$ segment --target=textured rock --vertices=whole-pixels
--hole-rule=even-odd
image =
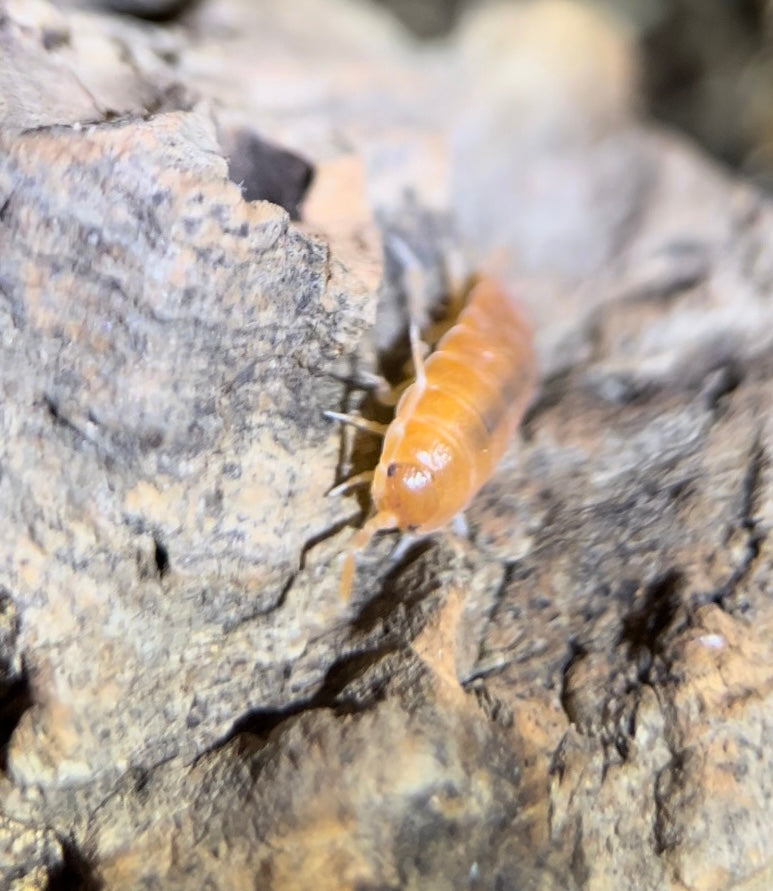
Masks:
[[[407,649],[380,658],[352,683],[361,689],[378,678],[382,693],[370,709],[351,712],[345,704],[352,694],[348,685],[338,693],[335,710],[313,710],[285,721],[267,737],[245,732],[195,766],[178,788],[161,779],[143,790],[144,808],[127,814],[121,792],[107,806],[91,843],[103,868],[99,876],[110,887],[142,883],[143,887],[185,888],[191,877],[229,887],[306,888],[312,875],[320,888],[394,887],[407,888],[455,888],[462,877],[470,887],[494,887],[498,882],[525,888],[544,887],[548,872],[537,865],[520,801],[518,751],[504,730],[486,721],[473,701],[458,686],[451,661],[445,674]],[[459,619],[462,597],[456,591],[441,613],[440,626]],[[444,634],[438,627],[429,627],[415,649],[435,651]],[[143,828],[128,852],[113,844],[138,825]],[[160,801],[176,802],[161,820],[152,816]],[[173,856],[175,848],[188,852],[182,858]],[[114,831],[118,821],[131,824]],[[158,863],[170,865],[159,875]]]
[[[16,891],[32,891],[49,887],[49,879],[61,873],[63,862],[63,853],[60,843],[52,831],[28,826],[3,816],[0,820],[0,876],[4,887]]]
[[[228,180],[210,131],[195,117],[171,114],[153,122],[34,133],[7,144],[2,168],[4,360],[6,444],[3,461],[4,527],[13,546],[2,581],[23,611],[21,642],[36,705],[23,717],[8,757],[16,781],[68,781],[127,763],[147,764],[178,751],[172,726],[189,728],[189,756],[225,732],[239,713],[228,705],[232,683],[260,702],[258,678],[278,675],[303,652],[310,629],[290,605],[285,632],[269,617],[297,567],[304,544],[327,529],[341,507],[325,499],[338,442],[317,419],[341,386],[323,374],[362,325],[332,272],[327,248],[290,228],[285,213],[269,204],[246,204]],[[170,703],[167,686],[184,664],[190,693]],[[243,641],[235,649],[222,645],[232,634]],[[152,720],[142,713],[157,694]],[[143,634],[130,633],[139,619]]]
[[[771,877],[773,627],[771,527],[773,210],[762,195],[635,117],[635,63],[624,34],[567,3],[539,4],[500,20],[498,48],[481,53],[492,19],[469,23],[459,40],[423,53],[366,6],[308,0],[292,21],[281,8],[228,0],[191,9],[184,27],[165,29],[37,4],[9,4],[1,22],[0,93],[0,385],[0,504],[5,546],[0,558],[0,876],[11,887],[189,888],[762,889]],[[357,395],[346,381],[400,333],[408,283],[417,284],[429,318],[459,255],[493,264],[535,317],[542,381],[518,440],[468,513],[470,538],[438,535],[390,562],[395,536],[381,536],[363,553],[352,603],[338,599],[339,557],[361,512],[357,498],[327,499],[324,492],[348,470],[374,461],[374,444],[339,434],[322,416],[323,409],[357,407]],[[274,204],[245,201],[254,182],[284,185],[300,225]],[[240,138],[270,146],[249,184],[232,155]],[[304,157],[316,175],[305,196],[306,166],[276,178],[286,150]],[[415,251],[419,268],[402,269],[395,234]],[[569,32],[585,50],[563,62],[562,39]],[[383,286],[379,242],[372,207],[386,238]],[[612,86],[590,94],[595,77]]]

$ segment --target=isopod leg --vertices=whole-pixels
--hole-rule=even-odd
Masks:
[[[426,536],[414,534],[406,531],[400,538],[397,544],[389,555],[389,562],[391,566],[395,566],[402,561],[411,548]]]
[[[335,486],[327,493],[328,497],[335,497],[347,491],[360,485],[371,483],[374,477],[375,471],[371,470],[356,474],[346,480]]]
[[[454,534],[460,538],[469,539],[470,535],[470,531],[468,523],[464,514],[460,512],[453,517],[451,521],[451,528]]]
[[[339,591],[341,599],[345,602],[349,601],[354,580],[355,570],[355,555],[356,551],[350,548],[344,559]]]
[[[353,426],[363,431],[372,433],[376,435],[383,436],[386,432],[388,425],[369,420],[357,415],[351,415],[333,411],[324,411],[325,417]]]
[[[353,537],[344,559],[342,574],[339,588],[341,599],[345,601],[349,601],[354,579],[356,566],[355,561],[356,554],[365,548],[376,533],[380,531],[395,528],[396,524],[395,518],[391,513],[379,512],[370,518],[365,524]]]
[[[424,363],[424,356],[425,346],[422,341],[419,328],[415,321],[411,321],[409,328],[409,333],[412,359],[414,366],[416,382],[421,392],[425,389],[426,383],[426,375]]]
[[[360,371],[356,383],[363,389],[371,390],[375,398],[380,404],[389,407],[396,405],[405,387],[409,385],[411,381],[406,381],[405,383],[393,386],[382,376],[371,372]]]

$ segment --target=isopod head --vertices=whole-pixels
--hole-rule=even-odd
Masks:
[[[438,508],[438,495],[436,485],[430,470],[417,464],[408,462],[391,462],[385,466],[381,463],[377,468],[372,487],[372,498],[378,512],[390,514],[398,519],[398,528],[404,531],[418,529],[434,516]]]

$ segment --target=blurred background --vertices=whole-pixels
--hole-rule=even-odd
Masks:
[[[654,116],[687,132],[718,158],[773,187],[773,2],[767,0],[599,0],[595,4],[621,16],[632,28],[642,56],[644,101]],[[414,33],[430,39],[449,32],[467,9],[481,3],[477,0],[375,0],[391,9]]]
[[[717,158],[769,188],[773,188],[773,0],[588,0],[589,5],[599,6],[621,17],[630,29],[642,57],[641,97],[651,115],[689,134]],[[471,8],[483,5],[480,0],[362,0],[363,6],[374,2],[388,10],[421,40],[434,41],[447,37]],[[174,17],[202,0],[90,0],[90,4],[154,19]]]

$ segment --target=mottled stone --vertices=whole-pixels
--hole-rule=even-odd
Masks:
[[[52,831],[41,828],[29,826],[4,816],[0,815],[0,880],[3,886],[11,891],[44,891],[51,886],[51,882],[61,874],[63,867],[63,853],[62,848]]]
[[[461,592],[452,593],[412,647],[378,658],[352,679],[356,687],[379,686],[378,699],[365,711],[347,709],[348,687],[339,691],[336,709],[314,709],[282,722],[273,732],[260,732],[259,722],[198,763],[183,779],[163,770],[142,790],[142,805],[128,784],[107,804],[88,845],[102,866],[98,875],[109,887],[186,888],[194,875],[198,882],[236,888],[298,889],[307,887],[311,875],[319,888],[486,888],[502,886],[530,889],[570,885],[542,861],[547,853],[532,836],[523,817],[518,748],[505,730],[487,718],[459,685],[453,670],[454,635],[463,607]],[[140,827],[128,850],[125,843],[130,827]]]
[[[229,707],[230,688],[260,704],[260,679],[280,678],[306,647],[315,611],[299,622],[299,603],[289,603],[284,632],[275,610],[296,570],[304,543],[319,536],[342,510],[323,496],[334,475],[337,438],[320,418],[341,385],[324,375],[363,327],[353,301],[338,283],[325,245],[290,228],[286,214],[271,204],[247,204],[225,176],[225,164],[205,120],[179,113],[152,121],[40,132],[5,142],[1,173],[6,388],[3,479],[4,528],[12,543],[1,581],[22,611],[22,648],[35,704],[18,727],[8,757],[16,780],[64,782],[186,751],[189,757],[224,733],[242,709]],[[182,665],[187,679],[174,703],[165,691]],[[173,726],[185,727],[188,742],[181,747]]]

